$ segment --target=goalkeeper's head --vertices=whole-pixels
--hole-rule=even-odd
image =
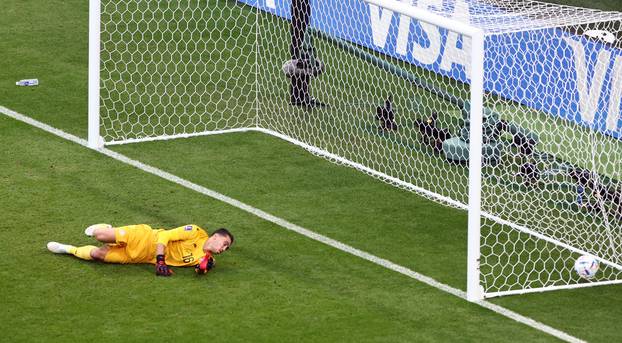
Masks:
[[[207,252],[208,251],[213,254],[219,254],[229,249],[229,247],[234,243],[234,238],[232,234],[225,228],[220,228],[211,234],[203,246],[203,250]]]

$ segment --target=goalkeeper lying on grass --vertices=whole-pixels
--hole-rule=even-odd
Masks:
[[[214,264],[213,254],[219,254],[227,250],[234,241],[232,234],[225,228],[218,229],[210,236],[202,229],[195,225],[188,225],[169,230],[158,229],[156,230],[145,224],[114,227],[108,224],[95,224],[85,229],[85,234],[92,237],[105,244],[99,248],[91,245],[78,247],[56,242],[48,242],[47,247],[51,252],[61,254],[72,254],[77,257],[86,260],[97,260],[109,263],[150,263],[155,264],[155,271],[157,276],[170,276],[174,272],[167,266],[194,266],[197,273],[204,274],[213,268]]]

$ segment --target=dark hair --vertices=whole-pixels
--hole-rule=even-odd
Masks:
[[[232,245],[234,241],[234,236],[225,228],[220,228],[218,229],[212,233],[212,235],[216,235],[216,234],[224,236],[228,236],[230,238],[231,244]]]

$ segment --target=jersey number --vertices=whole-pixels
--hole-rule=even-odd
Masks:
[[[194,261],[194,256],[190,255],[187,255],[183,256],[183,262],[185,263],[189,263]]]

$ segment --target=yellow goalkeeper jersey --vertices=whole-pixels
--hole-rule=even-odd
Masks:
[[[204,256],[203,246],[209,235],[202,229],[195,225],[186,225],[170,230],[157,230],[157,242],[166,245],[166,264],[173,266],[192,266],[198,263],[199,259]]]
[[[205,255],[202,248],[205,242],[208,238],[208,234],[202,229],[195,225],[186,225],[171,230],[157,229],[153,229],[148,225],[143,224],[115,227],[115,244],[111,244],[104,260],[111,263],[150,263],[155,264],[156,260],[155,254],[157,242],[166,245],[165,255],[167,264],[174,266],[192,266],[197,264],[200,258]]]

